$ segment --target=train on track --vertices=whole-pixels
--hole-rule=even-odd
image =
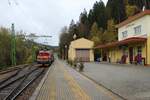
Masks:
[[[48,65],[48,66],[54,62],[54,56],[52,51],[44,50],[40,50],[37,55],[37,56],[36,60],[38,64],[42,64],[43,66]]]

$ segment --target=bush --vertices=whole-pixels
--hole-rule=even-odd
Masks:
[[[73,65],[76,70],[77,64],[75,61]]]
[[[77,66],[77,59],[75,59],[73,63],[74,68],[78,67]]]
[[[73,61],[70,61],[70,65],[73,66]]]
[[[28,64],[33,62],[32,56],[29,56],[26,62],[27,64],[28,62]]]
[[[69,60],[67,60],[67,63],[72,66],[73,65],[73,61]]]
[[[80,62],[79,69],[80,72],[82,72],[84,68],[84,66],[83,62]]]
[[[70,62],[71,61],[67,60],[67,63],[70,64]]]

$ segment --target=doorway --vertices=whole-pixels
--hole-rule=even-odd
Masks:
[[[76,49],[76,58],[81,61],[85,62],[89,62],[90,60],[90,49]]]
[[[133,47],[130,47],[129,50],[129,56],[130,64],[134,63],[133,62],[133,57],[134,59],[133,54]]]

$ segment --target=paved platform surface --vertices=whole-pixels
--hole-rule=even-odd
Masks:
[[[85,68],[83,73],[94,80],[104,85],[108,88],[119,94],[129,100],[150,100],[150,67],[137,66],[131,65],[126,66],[122,65],[113,65],[109,64],[91,63],[85,63]]]
[[[56,60],[52,66],[50,68],[47,74],[38,87],[33,95],[30,99],[31,100],[122,100],[122,99],[112,93],[100,86],[95,83],[84,76],[80,74],[80,73],[69,67],[68,66],[66,63],[57,59]]]

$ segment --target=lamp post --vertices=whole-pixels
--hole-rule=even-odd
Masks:
[[[74,41],[77,37],[77,35],[75,33],[73,36]]]

